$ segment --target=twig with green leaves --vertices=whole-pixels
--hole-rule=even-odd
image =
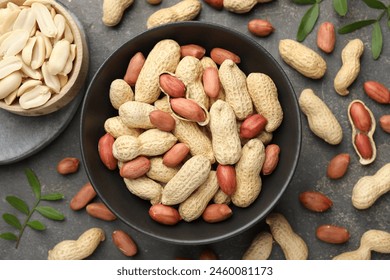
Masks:
[[[36,199],[31,210],[25,201],[16,196],[7,196],[6,201],[17,210],[26,215],[26,218],[23,223],[14,215],[10,213],[4,213],[2,217],[5,222],[18,230],[18,234],[17,235],[11,232],[0,233],[0,238],[7,240],[16,241],[16,247],[17,249],[26,227],[29,227],[35,230],[42,231],[46,229],[45,225],[41,222],[37,220],[30,220],[35,211],[47,218],[52,220],[61,221],[65,219],[64,215],[55,209],[49,206],[42,206],[39,204],[43,201],[56,201],[64,198],[63,194],[57,193],[52,193],[44,195],[41,194],[41,185],[35,173],[30,169],[26,169],[25,172],[27,179]]]
[[[375,19],[366,19],[357,21],[343,26],[338,29],[338,34],[344,34],[353,32],[361,28],[371,25],[373,26],[371,37],[371,49],[373,57],[375,60],[379,58],[383,47],[383,35],[381,27],[381,22],[385,15],[387,15],[387,25],[390,30],[390,5],[385,5],[382,1],[376,0],[361,0],[370,8],[382,11]],[[323,0],[293,0],[294,3],[302,5],[312,5],[305,13],[301,20],[296,36],[298,41],[302,42],[314,28],[320,13],[320,5]],[[341,16],[345,16],[348,11],[348,0],[333,0],[333,9]]]

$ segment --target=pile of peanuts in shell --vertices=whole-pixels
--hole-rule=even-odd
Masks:
[[[9,1],[4,8],[0,9],[1,20],[0,25],[0,101],[4,101],[8,106],[18,102],[22,109],[35,108],[45,104],[54,94],[58,94],[66,83],[71,72],[76,55],[76,46],[71,28],[65,17],[56,11],[49,1],[40,1],[26,0],[21,7]]]
[[[123,79],[113,80],[110,86],[109,95],[112,106],[118,110],[118,115],[107,119],[104,124],[105,133],[99,140],[98,149],[101,160],[109,170],[114,170],[118,168],[126,186],[132,194],[151,202],[149,213],[152,219],[162,224],[173,225],[182,220],[190,222],[201,217],[207,222],[213,223],[225,220],[232,215],[232,209],[227,205],[231,202],[238,207],[247,207],[253,203],[261,192],[262,181],[260,174],[266,175],[271,174],[278,164],[280,149],[278,145],[270,143],[273,133],[281,124],[283,117],[283,111],[278,99],[277,88],[269,76],[262,73],[251,73],[247,76],[238,66],[241,61],[239,56],[223,48],[214,48],[210,50],[210,56],[206,56],[206,51],[202,46],[194,44],[180,45],[172,39],[165,39],[158,42],[145,57],[140,51],[132,56]]]

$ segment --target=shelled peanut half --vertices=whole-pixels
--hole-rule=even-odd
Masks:
[[[132,194],[151,202],[149,212],[150,218],[164,225],[174,225],[183,220],[187,222],[202,218],[206,222],[211,223],[220,222],[229,218],[234,213],[230,203],[237,207],[248,207],[259,197],[262,187],[262,176],[267,176],[275,170],[279,159],[280,147],[276,144],[266,148],[271,141],[273,133],[282,123],[283,111],[278,99],[277,87],[269,76],[263,73],[244,73],[240,68],[241,58],[230,51],[222,48],[207,49],[195,44],[182,45],[171,39],[163,39],[156,44],[148,54],[136,53],[129,62],[128,68],[123,79],[112,80],[109,95],[112,106],[118,110],[118,115],[107,119],[104,125],[105,133],[97,144],[100,157],[108,169],[113,170],[117,167],[125,185]],[[265,162],[267,169],[261,173]]]
[[[0,99],[9,105],[17,101],[23,109],[28,109],[38,107],[44,104],[55,94],[59,93],[68,80],[68,76],[71,72],[76,55],[76,46],[71,28],[65,16],[57,12],[53,5],[55,1],[27,1],[19,6],[9,1],[5,7],[0,9],[1,18],[0,23]]]

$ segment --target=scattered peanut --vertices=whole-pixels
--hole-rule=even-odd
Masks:
[[[122,230],[114,230],[112,234],[112,238],[113,242],[122,253],[126,256],[130,257],[136,255],[138,251],[137,245],[136,244],[129,234],[128,234]]]
[[[248,30],[254,35],[261,37],[265,37],[270,35],[275,30],[271,23],[269,21],[261,19],[253,19],[248,22]]]
[[[338,145],[342,140],[343,134],[341,126],[336,118],[332,112],[326,104],[310,89],[306,89],[301,92],[299,99],[299,105],[302,111],[307,117],[309,127],[313,133],[322,139],[326,142],[332,145]]]
[[[384,85],[383,84],[376,81],[365,81],[363,85],[364,90],[367,95],[372,99],[379,103],[384,104],[389,104],[390,102],[390,92],[388,88]]]
[[[243,13],[248,13],[256,4],[261,3],[265,3],[273,1],[271,0],[224,0],[223,2],[224,8],[234,13],[242,14]]]
[[[279,41],[279,52],[283,60],[290,66],[303,75],[309,78],[314,79],[319,79],[323,77],[327,69],[327,65],[325,60],[318,54],[313,50],[306,46],[296,41],[289,39],[285,39]]]
[[[306,208],[312,211],[317,212],[323,212],[329,209],[333,204],[332,200],[330,200],[327,196],[320,192],[316,191],[306,191],[301,193],[300,192],[299,199],[300,203]]]
[[[174,22],[184,21],[188,21],[193,19],[200,13],[201,9],[201,2],[198,0],[184,0],[170,7],[161,9],[157,11],[150,16],[147,21],[147,27],[148,29],[164,24]]]
[[[87,182],[87,183],[83,185],[79,191],[75,194],[71,200],[69,205],[72,210],[76,211],[81,209],[85,207],[91,200],[95,198],[97,194],[90,182]]]
[[[326,53],[330,53],[333,52],[335,45],[336,39],[336,35],[334,25],[330,22],[324,22],[319,26],[317,34],[317,44],[318,48],[319,48]]]
[[[350,252],[346,252],[341,254],[334,257],[333,260],[371,260],[371,250],[379,253],[390,254],[390,233],[385,231],[379,230],[367,230],[362,236],[360,241],[360,245],[358,249]]]
[[[355,39],[350,41],[344,48],[341,55],[342,61],[342,66],[337,73],[334,82],[334,87],[336,91],[339,95],[344,96],[349,93],[348,88],[356,79],[360,71],[360,58],[364,50],[364,46],[363,42],[359,39]]]
[[[66,175],[74,173],[76,173],[78,170],[80,162],[78,158],[72,157],[66,157],[59,161],[57,165],[57,172],[62,175]]]
[[[305,242],[298,234],[294,232],[286,218],[282,214],[278,213],[270,213],[266,218],[266,222],[269,226],[273,237],[275,241],[279,244],[287,260],[306,260],[308,257],[308,250],[307,246]]]
[[[349,231],[345,228],[340,226],[332,225],[322,225],[316,228],[316,237],[320,240],[328,243],[335,244],[339,244],[347,242],[349,239],[350,235]]]
[[[102,19],[103,23],[107,26],[116,26],[121,21],[124,11],[128,8],[133,4],[134,0],[104,0],[103,3],[103,15]]]
[[[92,254],[96,249],[100,243],[105,240],[105,234],[103,230],[99,228],[91,228],[83,233],[77,240],[65,240],[55,245],[53,249],[49,250],[48,255],[48,260],[81,260],[86,258]]]
[[[242,258],[244,260],[266,260],[268,259],[270,255],[272,250],[273,240],[272,236],[269,232],[263,231],[256,235],[255,237],[252,241],[250,245],[245,252]]]
[[[365,176],[359,179],[357,183],[354,186],[352,192],[352,203],[355,208],[360,209],[366,209],[372,206],[379,197],[390,191],[390,162],[381,167],[374,175],[370,176]]]

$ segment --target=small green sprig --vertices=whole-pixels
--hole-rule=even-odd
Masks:
[[[26,227],[39,231],[42,231],[46,229],[45,225],[41,222],[37,220],[31,220],[32,216],[35,211],[47,218],[52,220],[61,221],[65,219],[64,215],[55,209],[49,206],[42,206],[39,204],[43,201],[56,201],[65,198],[61,193],[52,193],[44,195],[41,194],[41,185],[37,177],[33,171],[29,168],[24,171],[36,199],[31,210],[26,202],[16,196],[7,196],[6,201],[17,210],[27,216],[23,223],[14,215],[10,213],[4,213],[2,216],[5,222],[18,230],[17,234],[10,232],[5,232],[0,234],[0,238],[7,240],[16,241],[16,247],[17,249]]]
[[[383,17],[387,14],[387,24],[390,29],[390,4],[388,7],[382,2],[378,0],[362,0],[367,6],[373,9],[381,10],[381,12],[376,19],[369,19],[357,21],[346,25],[338,29],[338,34],[344,34],[353,32],[359,29],[367,26],[372,25],[371,42],[371,50],[374,60],[378,59],[382,51],[383,45],[383,35],[380,23]]]
[[[370,8],[382,11],[377,18],[361,20],[345,25],[338,29],[338,34],[343,34],[350,33],[367,26],[372,25],[371,42],[371,49],[374,60],[377,60],[380,56],[383,46],[383,36],[382,29],[380,24],[383,17],[387,14],[387,25],[390,30],[390,5],[387,6],[379,0],[361,0]],[[299,25],[296,37],[298,41],[302,42],[313,30],[320,14],[320,5],[323,0],[293,0],[294,3],[301,5],[310,5],[310,7],[303,16]],[[332,0],[334,10],[341,16],[345,16],[348,11],[348,0]]]

